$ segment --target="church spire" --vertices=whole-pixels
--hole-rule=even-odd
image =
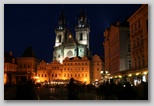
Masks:
[[[87,19],[86,14],[84,9],[82,8],[80,11],[80,13],[78,19],[78,23],[77,28],[83,28],[88,27]]]
[[[65,21],[64,10],[62,6],[62,10],[59,18],[58,27],[57,29],[60,30],[64,30],[66,27]]]

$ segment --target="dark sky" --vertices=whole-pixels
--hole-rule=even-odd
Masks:
[[[58,19],[60,15],[62,8],[63,7],[67,25],[73,34],[74,35],[75,35],[74,28],[77,22],[77,18],[79,14],[80,9],[82,8],[86,10],[87,19],[89,20],[90,24],[90,49],[93,55],[96,54],[103,56],[103,33],[105,29],[109,27],[111,23],[116,22],[118,18],[121,21],[125,20],[125,18],[131,15],[142,5],[138,4],[62,4],[9,4],[5,4],[4,7],[4,51],[8,52],[11,51],[13,52],[13,56],[18,57],[22,55],[26,48],[30,46],[33,47],[36,57],[41,60],[43,59],[47,62],[51,62],[52,60],[53,47],[55,43],[55,33],[54,31],[58,24]]]

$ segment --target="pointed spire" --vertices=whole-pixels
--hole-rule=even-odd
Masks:
[[[64,21],[65,20],[64,11],[63,6],[62,8],[61,14],[59,20],[60,21]]]
[[[79,18],[86,18],[85,11],[83,8],[81,8]]]
[[[85,12],[86,11],[82,8],[81,8],[78,19],[78,23],[77,28],[83,28],[88,27],[87,18]]]
[[[63,6],[62,5],[62,10],[59,18],[58,27],[57,29],[60,30],[62,30],[66,28],[65,19]]]

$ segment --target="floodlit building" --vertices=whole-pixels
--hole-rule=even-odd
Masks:
[[[61,14],[59,18],[58,26],[55,30],[56,35],[55,40],[55,44],[53,54],[53,60],[58,60],[61,64],[66,57],[72,58],[73,57],[78,57],[78,56],[82,57],[86,56],[90,56],[89,43],[89,39],[90,27],[88,22],[87,19],[85,12],[82,8],[81,10],[78,19],[78,23],[75,28],[75,38],[74,38],[72,33],[71,32],[67,27],[66,29],[66,21],[63,10],[62,10]]]
[[[127,22],[125,21],[121,23],[118,20],[117,22],[110,25],[110,28],[107,28],[104,33],[105,40],[104,41],[103,46],[104,44],[105,56],[105,70],[109,71],[109,73],[113,73],[121,71],[128,69],[132,68],[131,67],[131,63],[130,50],[130,46],[129,31],[129,27]]]
[[[132,68],[137,68],[148,67],[148,5],[146,4],[144,4],[128,19],[129,25],[130,23],[130,36],[131,50],[132,66]]]
[[[16,58],[12,56],[12,52],[7,53],[9,52],[5,52],[4,55],[4,84],[13,82],[16,83],[15,75],[13,73],[17,71],[18,67],[17,63]]]

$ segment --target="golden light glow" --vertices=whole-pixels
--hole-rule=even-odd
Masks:
[[[87,79],[84,79],[84,81],[87,81]]]
[[[95,79],[95,81],[98,81],[98,79]]]
[[[130,77],[133,75],[131,74],[127,75]]]
[[[114,77],[117,78],[117,76]]]
[[[117,77],[122,78],[122,76],[120,75]]]
[[[136,75],[139,75],[139,73],[136,73]]]
[[[100,71],[101,74],[103,74],[103,71]]]
[[[39,77],[38,76],[34,76],[34,79],[38,79]]]
[[[71,35],[69,35],[69,38],[71,38]]]
[[[147,75],[147,72],[143,72],[144,75]]]
[[[38,82],[42,82],[39,80],[35,81]]]

